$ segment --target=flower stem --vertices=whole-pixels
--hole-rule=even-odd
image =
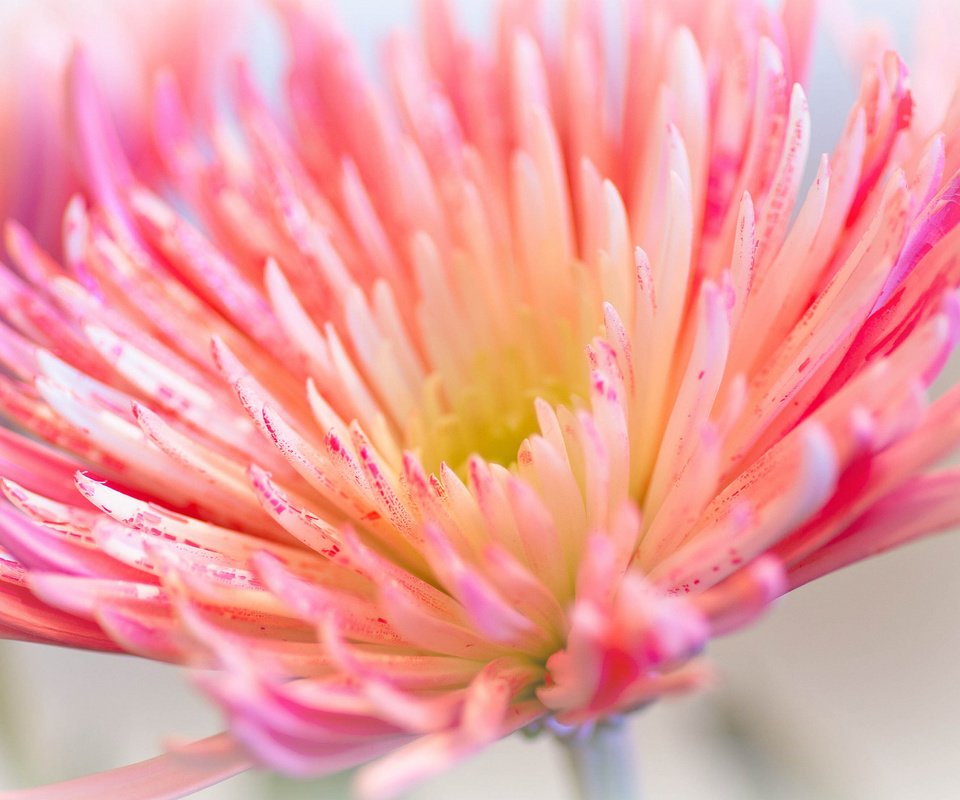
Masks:
[[[623,718],[614,718],[577,728],[559,738],[565,747],[569,761],[575,777],[579,797],[583,800],[639,800],[632,749],[628,730]]]

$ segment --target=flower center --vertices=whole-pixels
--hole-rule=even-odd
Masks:
[[[447,402],[429,404],[416,421],[410,443],[420,450],[423,463],[434,470],[442,461],[462,475],[469,457],[478,455],[490,462],[506,466],[515,463],[521,442],[537,429],[535,400],[539,398],[553,405],[570,401],[573,387],[579,388],[580,381],[574,377],[536,368],[522,346],[509,346],[499,351],[478,353],[467,370],[468,378],[461,382],[442,381],[439,388]]]
[[[415,255],[416,296],[410,328],[423,361],[413,393],[418,395],[406,414],[398,415],[402,446],[418,453],[425,469],[435,472],[442,462],[462,475],[468,459],[475,455],[508,468],[515,462],[521,442],[538,429],[535,402],[538,398],[552,405],[574,403],[577,396],[586,397],[588,371],[584,348],[600,329],[600,305],[593,293],[576,291],[584,281],[585,267],[570,249],[545,255],[544,274],[530,275],[532,257],[522,259],[515,246],[475,253],[457,248],[444,259],[431,245],[422,243]]]

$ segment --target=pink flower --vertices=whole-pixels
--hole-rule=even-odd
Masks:
[[[813,19],[806,2],[788,2],[780,17],[758,1],[626,4],[623,42],[604,41],[600,1],[569,2],[561,35],[545,35],[534,2],[505,1],[491,45],[463,37],[442,0],[425,0],[422,42],[399,33],[385,44],[386,89],[367,82],[349,41],[327,14],[293,1],[278,3],[291,49],[282,113],[274,113],[240,63],[231,76],[232,118],[188,110],[173,72],[160,73],[149,112],[131,118],[153,134],[157,166],[121,146],[83,54],[69,68],[70,147],[79,152],[84,188],[65,208],[61,259],[45,254],[28,226],[9,224],[2,287],[0,409],[26,433],[0,432],[2,487],[11,505],[0,509],[0,631],[8,637],[142,655],[201,668],[196,680],[227,714],[228,732],[156,760],[72,784],[100,796],[173,797],[257,763],[297,776],[314,776],[366,762],[356,785],[362,797],[386,797],[519,728],[580,729],[707,680],[698,656],[711,638],[748,623],[784,592],[847,564],[960,521],[960,472],[936,465],[960,440],[960,389],[929,402],[926,391],[955,343],[960,323],[960,127],[919,135],[905,66],[892,51],[871,60],[842,139],[801,198],[811,128],[802,80]]]
[[[6,3],[0,10],[0,23],[8,33],[0,57],[0,108],[11,123],[0,128],[0,209],[3,219],[14,218],[28,227],[39,241],[59,253],[60,224],[64,203],[83,185],[72,157],[73,137],[65,134],[71,125],[63,96],[68,63],[75,49],[84,47],[106,99],[118,134],[129,158],[135,161],[141,174],[155,181],[160,176],[152,139],[150,97],[155,72],[161,68],[172,70],[187,93],[191,109],[196,115],[210,115],[218,67],[249,10],[247,0],[200,0],[188,3],[181,0],[152,0],[148,3],[125,3],[114,0],[90,0],[81,4],[72,0],[23,0]],[[203,32],[213,27],[219,32],[213,41]]]

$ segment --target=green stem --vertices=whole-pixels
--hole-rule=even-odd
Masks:
[[[566,750],[581,800],[640,800],[634,767],[634,759],[628,730],[623,718],[616,718],[577,728],[559,737]]]

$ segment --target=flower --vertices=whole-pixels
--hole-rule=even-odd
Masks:
[[[84,46],[102,90],[107,96],[113,120],[128,157],[137,162],[140,173],[155,180],[159,175],[152,140],[149,102],[154,73],[161,68],[170,69],[184,88],[193,114],[208,114],[213,101],[214,83],[226,49],[237,37],[235,30],[249,12],[243,1],[205,0],[201,3],[160,0],[146,4],[125,4],[104,0],[81,4],[68,0],[42,0],[38,2],[6,3],[0,11],[0,23],[17,35],[8,37],[0,61],[0,105],[6,117],[17,121],[0,131],[0,205],[3,219],[13,218],[28,226],[35,238],[58,255],[62,209],[71,194],[81,189],[80,177],[71,158],[71,140],[62,133],[69,123],[62,99],[67,64],[75,47]],[[213,25],[219,32],[213,43],[201,33]]]
[[[231,74],[231,114],[190,113],[173,72],[158,74],[150,121],[161,169],[144,168],[121,147],[84,54],[73,56],[68,83],[72,145],[80,155],[84,188],[64,209],[62,259],[44,252],[27,226],[8,225],[1,347],[0,410],[30,435],[0,433],[2,488],[11,505],[0,509],[0,632],[15,638],[136,654],[198,667],[197,682],[226,712],[228,731],[163,758],[76,783],[72,788],[133,797],[175,796],[256,763],[305,777],[366,763],[356,783],[361,796],[386,797],[519,728],[580,729],[707,680],[698,656],[712,637],[747,624],[783,592],[852,562],[960,521],[960,473],[937,464],[960,440],[960,388],[930,402],[926,391],[954,346],[960,325],[960,128],[952,105],[941,133],[916,130],[906,67],[892,51],[871,58],[841,141],[800,200],[811,126],[802,81],[813,20],[809,4],[789,1],[779,16],[757,1],[627,4],[622,49],[607,47],[600,2],[568,2],[562,34],[544,34],[534,2],[504,1],[491,46],[463,37],[443,0],[424,0],[422,42],[398,33],[385,45],[386,91],[368,82],[349,40],[325,11],[292,1],[277,3],[291,51],[282,112],[273,110],[241,61]]]

